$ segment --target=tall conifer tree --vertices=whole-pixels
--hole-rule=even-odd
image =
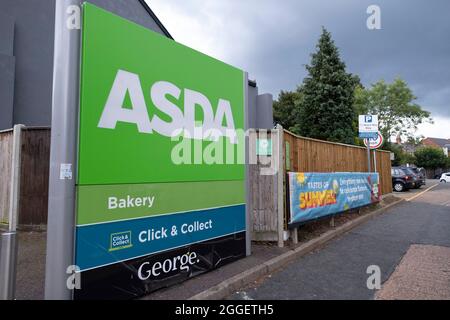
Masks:
[[[358,78],[346,72],[346,67],[344,62],[340,58],[339,52],[333,41],[329,32],[324,27],[321,36],[317,45],[317,52],[312,55],[311,64],[306,66],[309,75],[303,80],[303,95],[297,121],[299,133],[304,136],[331,141],[354,144],[355,143],[357,134],[355,125],[356,114],[353,107],[354,91],[355,87],[359,81]]]

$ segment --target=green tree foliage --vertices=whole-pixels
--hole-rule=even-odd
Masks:
[[[407,139],[406,143],[409,145],[413,146],[417,148],[417,147],[421,146],[422,141],[425,137],[422,135],[418,136],[409,136]]]
[[[426,147],[418,149],[415,153],[416,161],[417,166],[422,167],[429,169],[445,168],[448,163],[448,159],[445,155],[442,149],[433,147]]]
[[[301,100],[299,111],[297,116],[296,131],[301,135],[314,138],[338,142],[354,144],[357,134],[356,125],[356,114],[353,108],[354,91],[357,83],[359,83],[359,78],[346,72],[346,68],[344,63],[340,58],[338,49],[335,45],[330,33],[323,27],[321,36],[317,45],[317,51],[312,55],[311,64],[306,66],[309,75],[304,79],[302,87],[303,98]]]
[[[298,111],[300,103],[302,96],[301,89],[294,91],[281,91],[279,95],[278,100],[273,102],[273,114],[275,123],[281,124],[285,129],[298,133],[295,128],[298,115]]]
[[[404,161],[405,157],[405,153],[402,148],[402,147],[397,144],[389,143],[390,142],[385,142],[385,144],[383,146],[383,150],[389,151],[393,153],[394,155],[394,159],[391,164],[394,166],[399,166],[405,163]]]
[[[417,161],[414,155],[406,152],[403,149],[400,145],[394,144],[386,141],[382,149],[385,150],[390,151],[395,154],[394,155],[394,159],[392,162],[392,166],[397,166],[409,164],[416,164]]]
[[[386,143],[383,149],[391,152],[394,153],[394,159],[391,164],[393,165],[391,166],[398,166],[402,164],[403,155],[403,151],[401,147],[401,146],[394,144],[390,143]]]
[[[413,95],[412,91],[404,80],[397,78],[390,85],[383,80],[372,85],[370,89],[365,89],[359,86],[355,88],[355,99],[354,104],[356,112],[360,114],[376,114],[379,118],[380,130],[385,138],[388,139],[393,136],[402,136],[411,137],[417,129],[418,125],[426,121],[432,122],[429,111],[423,110],[421,106],[414,102],[417,98]]]
[[[417,165],[417,160],[414,154],[407,153],[403,152],[402,158],[401,160],[401,164],[404,165],[409,164],[413,164]]]

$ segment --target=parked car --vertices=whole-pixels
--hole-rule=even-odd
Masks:
[[[402,192],[411,189],[415,187],[414,177],[403,170],[399,167],[392,167],[391,171],[392,179],[392,183],[394,191],[398,192]]]
[[[424,185],[426,185],[427,173],[425,168],[421,167],[419,168],[417,168],[417,169],[422,177],[423,177],[424,183]]]
[[[450,172],[448,173],[443,173],[440,178],[440,182],[444,182],[445,183],[449,182],[450,184]]]
[[[415,184],[414,188],[418,189],[422,187],[421,186],[426,184],[425,179],[425,175],[419,168],[411,167],[401,167],[401,169],[405,171],[408,174],[413,176],[413,180]]]

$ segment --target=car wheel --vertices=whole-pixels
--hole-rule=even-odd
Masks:
[[[443,179],[441,180],[439,181],[445,183],[447,182],[447,181]]]
[[[403,183],[398,182],[394,184],[394,190],[397,192],[403,192],[405,188]]]

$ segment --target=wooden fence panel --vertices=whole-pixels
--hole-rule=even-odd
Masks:
[[[297,136],[286,130],[284,134],[285,140],[289,145],[289,155],[285,154],[290,160],[290,167],[285,171],[300,172],[368,172],[367,150],[362,147],[335,143]],[[377,171],[380,175],[380,188],[382,194],[392,193],[390,152],[377,150],[376,155]],[[371,156],[372,168],[374,168],[374,158],[372,151]],[[286,153],[286,144],[284,147]]]
[[[30,226],[35,227],[47,224],[48,196],[49,169],[50,153],[50,128],[23,128],[22,132],[20,189],[19,202],[19,215],[18,219],[19,227]],[[13,130],[0,132],[0,223],[8,223],[8,219],[10,195],[10,187],[12,163],[13,137]]]
[[[13,136],[13,131],[11,130],[0,132],[0,223],[7,223],[8,219],[9,210],[10,194],[10,185],[12,169],[12,158]]]
[[[50,129],[46,128],[26,128],[22,133],[21,173],[20,194],[20,206],[19,225],[34,226],[44,225],[47,223],[48,201],[49,170],[50,152]]]
[[[277,174],[267,175],[261,174],[262,170],[269,168],[273,162],[278,153],[278,149],[275,141],[277,137],[276,131],[268,132],[267,133],[267,139],[272,139],[273,145],[273,152],[272,156],[257,156],[258,164],[249,164],[249,182],[250,189],[248,190],[250,197],[249,209],[251,214],[252,230],[252,240],[259,241],[277,241],[278,216],[277,215]],[[256,154],[255,144],[250,144],[249,153]]]

